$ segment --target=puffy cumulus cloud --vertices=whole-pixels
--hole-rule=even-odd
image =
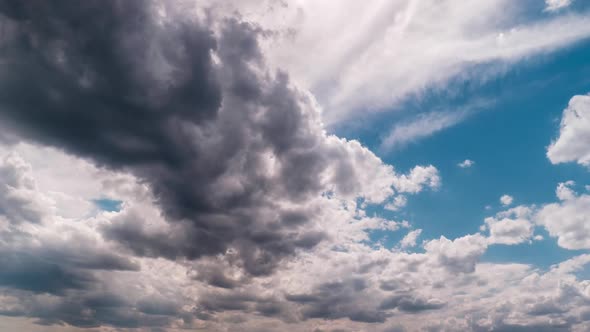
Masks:
[[[422,231],[422,229],[418,229],[408,232],[400,242],[400,246],[403,248],[407,248],[416,246],[417,240],[420,235],[421,235]]]
[[[568,249],[585,249],[590,248],[590,227],[588,222],[590,214],[590,195],[584,194],[579,195],[570,188],[575,184],[571,181],[559,184],[557,188],[556,193],[561,202],[547,204],[540,208],[535,217],[536,222],[540,225],[544,226],[552,237],[557,237],[559,246]]]
[[[152,194],[144,193],[145,187],[139,179],[102,170],[87,180],[89,187],[99,187],[115,199],[124,201],[119,212],[87,211],[70,220],[51,212],[39,223],[25,221],[15,224],[4,221],[0,259],[5,268],[0,271],[0,314],[15,317],[28,317],[45,326],[47,331],[84,331],[94,327],[104,330],[133,331],[199,329],[210,331],[244,330],[251,331],[376,330],[457,330],[474,331],[559,328],[584,330],[587,325],[590,297],[589,284],[575,277],[590,260],[583,255],[556,265],[544,272],[523,264],[491,264],[479,262],[489,240],[478,233],[455,239],[443,238],[427,241],[423,253],[411,253],[369,245],[366,229],[380,229],[387,232],[407,227],[407,223],[391,221],[367,215],[357,202],[323,196],[317,199],[317,225],[325,231],[325,238],[310,249],[300,252],[269,274],[252,275],[242,264],[264,267],[264,262],[247,261],[235,250],[191,260],[176,257],[174,244],[190,237],[177,222],[168,222]],[[108,238],[105,230],[116,226],[139,227],[137,232],[119,232],[131,236],[127,243],[142,244],[134,236],[157,240],[159,254],[137,251],[149,248],[139,245],[134,248]],[[46,183],[35,171],[37,161],[31,161],[29,178],[36,183]],[[34,152],[34,147],[19,145],[13,156]],[[53,151],[45,162],[60,164],[61,152]],[[505,215],[524,217],[528,213],[515,207]],[[29,321],[20,321],[25,330],[36,330]],[[293,211],[289,218],[296,223],[299,216]],[[46,191],[37,187],[38,195],[46,195]],[[75,169],[80,166],[73,162],[69,167]]]
[[[560,130],[558,138],[550,144],[547,150],[547,156],[553,164],[568,162],[576,162],[581,165],[590,166],[590,146],[588,142],[590,139],[590,95],[576,95],[570,99],[568,106],[563,112],[560,126]]]
[[[186,257],[190,259],[235,251],[249,273],[257,275],[270,273],[282,259],[300,249],[310,249],[323,238],[322,231],[310,222],[317,212],[310,202],[325,193],[347,199],[363,198],[367,203],[380,203],[398,192],[416,193],[427,186],[436,187],[440,181],[436,169],[431,166],[414,168],[408,175],[400,175],[359,143],[327,135],[323,129],[313,97],[291,85],[287,74],[267,71],[258,43],[262,31],[257,26],[234,19],[198,18],[192,7],[151,1],[93,1],[76,4],[66,4],[54,2],[28,3],[14,1],[1,4],[0,13],[8,32],[1,42],[3,70],[0,79],[2,89],[0,117],[4,127],[30,140],[54,146],[92,161],[105,168],[129,172],[151,188],[166,220],[173,223],[161,231],[143,229],[143,216],[129,211],[120,221],[103,227],[104,235],[138,255],[169,258]]]
[[[505,194],[506,195],[502,195],[499,200],[500,200],[500,203],[504,206],[508,206],[512,204],[514,199],[513,198],[512,196]]]
[[[443,236],[438,239],[428,241],[424,245],[425,250],[442,266],[443,266],[451,272],[458,273],[462,272],[466,273],[474,271],[477,262],[487,248],[488,244],[487,239],[480,234],[472,234],[454,240],[450,240]]]
[[[46,198],[40,195],[36,189],[36,184],[31,172],[31,166],[18,155],[14,153],[4,155],[0,163],[0,216],[5,218],[11,223],[19,223],[25,221],[40,223],[48,212],[48,206]]]
[[[411,254],[386,250],[367,250],[361,246],[345,251],[316,251],[315,255],[305,254],[287,269],[264,282],[265,287],[272,285],[273,293],[264,289],[228,293],[226,289],[208,293],[207,301],[200,308],[200,317],[217,316],[217,321],[208,320],[211,327],[225,328],[229,324],[239,324],[241,329],[278,331],[288,328],[296,331],[317,330],[364,330],[387,331],[402,327],[406,330],[465,331],[562,329],[571,330],[583,330],[587,325],[584,313],[588,308],[588,283],[577,279],[575,273],[584,267],[588,260],[581,256],[554,266],[548,272],[541,272],[527,265],[476,263],[470,271],[449,270],[445,265],[457,266],[454,262],[444,262],[431,253]],[[255,282],[246,287],[256,289]],[[264,310],[272,304],[274,311]],[[466,242],[456,238],[456,243]],[[285,296],[276,296],[277,292]]]
[[[426,167],[420,166],[414,167],[409,174],[403,174],[393,179],[393,186],[398,192],[405,193],[417,193],[428,187],[436,189],[441,185],[441,180],[437,169],[431,165]]]
[[[569,200],[570,200],[576,197],[576,192],[571,188],[575,185],[574,181],[568,180],[570,181],[562,182],[564,183],[559,183],[557,187],[555,192],[558,199],[562,201]]]
[[[519,206],[497,213],[496,216],[485,218],[485,228],[489,229],[490,234],[488,239],[490,244],[501,244],[512,245],[530,241],[533,235],[534,225],[532,221],[533,210],[531,207],[523,206]]]
[[[399,195],[394,198],[392,202],[387,203],[384,207],[387,210],[393,211],[397,211],[401,209],[406,206],[407,202],[407,200],[406,196],[400,195]]]
[[[27,188],[30,194],[22,197],[23,205],[27,206],[38,201],[43,203],[43,218],[37,218],[21,213],[16,224],[12,218],[0,218],[0,262],[3,267],[0,272],[0,311],[2,315],[31,317],[36,319],[36,324],[49,325],[61,325],[66,324],[79,327],[96,327],[108,324],[127,327],[140,326],[169,326],[170,317],[162,317],[157,314],[145,314],[135,308],[139,297],[127,298],[112,280],[117,279],[126,280],[126,289],[133,280],[133,273],[139,273],[141,266],[137,259],[119,252],[102,238],[96,227],[107,214],[98,214],[91,204],[84,205],[88,208],[74,217],[64,217],[58,202],[52,199],[57,193],[43,190],[37,186],[37,175],[31,165],[23,159],[20,152],[35,149],[30,146],[19,145],[10,147],[13,151],[3,157],[2,173],[21,180],[12,182],[5,177],[7,183],[19,183]],[[81,182],[102,182],[101,177],[87,178]],[[55,160],[47,159],[42,164],[55,166]],[[67,166],[74,171],[83,160]],[[0,201],[4,204],[11,201],[3,196]],[[66,197],[71,193],[61,192],[59,196]],[[110,174],[104,174],[104,178],[111,178]],[[40,154],[44,149],[37,149]]]

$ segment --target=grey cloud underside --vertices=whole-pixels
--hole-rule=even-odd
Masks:
[[[84,291],[70,291],[68,297],[64,297],[57,301],[47,302],[34,297],[28,297],[22,308],[9,312],[0,312],[0,314],[14,316],[29,316],[37,319],[36,323],[40,325],[53,325],[66,323],[73,326],[85,328],[90,328],[108,325],[115,326],[119,328],[134,328],[149,326],[153,328],[169,326],[171,321],[175,316],[181,319],[192,320],[191,316],[181,312],[178,307],[171,303],[162,300],[146,299],[137,303],[131,303],[121,296],[116,294],[86,290]]]
[[[422,298],[412,292],[405,291],[402,287],[397,291],[390,290],[391,295],[387,295],[381,303],[375,300],[381,295],[374,294],[371,299],[371,293],[375,291],[370,289],[367,279],[361,278],[352,278],[344,281],[321,284],[311,293],[303,294],[289,294],[284,298],[290,302],[299,304],[301,313],[304,319],[316,318],[329,319],[347,318],[352,321],[370,323],[383,323],[389,317],[396,315],[392,310],[396,309],[400,312],[411,313],[416,313],[428,310],[434,310],[442,308],[446,304],[441,301]]]
[[[114,295],[115,281],[140,269],[133,259],[90,246],[93,242],[42,243],[37,247],[17,247],[16,242],[29,243],[34,234],[17,234],[16,228],[8,235],[14,239],[0,255],[0,262],[11,267],[0,272],[0,286],[5,293],[21,300],[19,307],[1,314],[38,318],[40,324],[68,324],[80,327],[108,325],[122,328],[170,326],[172,320],[185,322],[189,327],[192,320],[216,321],[218,312],[239,311],[289,322],[316,317],[333,319],[343,317],[362,322],[383,322],[387,312],[375,308],[367,311],[358,307],[334,308],[335,312],[320,313],[321,302],[298,305],[279,296],[252,295],[242,289],[253,278],[271,275],[284,260],[299,251],[313,248],[328,236],[313,226],[319,210],[312,202],[326,191],[353,196],[362,184],[358,172],[369,152],[356,145],[347,145],[335,138],[330,141],[323,130],[318,112],[309,96],[291,86],[286,73],[268,73],[257,44],[261,32],[255,26],[232,19],[203,23],[196,18],[178,15],[169,7],[168,18],[155,15],[166,3],[139,0],[117,1],[0,1],[0,128],[38,144],[53,146],[108,169],[131,173],[150,188],[166,222],[160,229],[131,207],[98,227],[103,237],[126,253],[138,256],[196,260],[194,281],[208,284],[213,290],[191,301],[195,306],[188,310],[179,303],[150,299],[139,301]],[[0,212],[13,226],[28,223],[44,224],[45,212],[28,205],[29,199],[3,206],[12,190],[0,188]],[[0,171],[0,175],[17,186],[34,191],[34,187]],[[329,298],[333,301],[351,298],[345,285],[341,293]],[[228,274],[228,266],[244,272],[237,277]],[[373,168],[378,158],[370,154]],[[7,172],[16,169],[7,162]],[[51,295],[51,304],[43,299]]]
[[[224,252],[231,247],[240,253],[243,267],[253,275],[269,274],[282,259],[298,250],[312,247],[322,239],[321,233],[304,230],[313,213],[303,208],[294,214],[279,207],[274,198],[299,205],[325,190],[318,176],[328,167],[329,159],[343,159],[340,151],[327,149],[317,116],[306,96],[290,87],[288,77],[283,73],[265,74],[257,42],[259,32],[256,27],[233,20],[221,21],[218,35],[193,18],[155,19],[157,2],[133,1],[3,1],[0,6],[4,31],[0,49],[0,119],[4,128],[35,142],[50,145],[91,160],[104,167],[131,172],[150,186],[167,219],[175,224],[176,233],[163,235],[143,233],[140,222],[122,221],[104,229],[104,235],[139,255],[173,258],[184,257],[191,259]],[[344,193],[355,189],[355,170],[343,160],[335,175],[337,188]],[[269,175],[264,169],[270,161],[278,165],[278,174]],[[214,63],[213,52],[221,63]]]

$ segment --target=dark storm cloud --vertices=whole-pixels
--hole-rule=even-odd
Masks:
[[[265,296],[248,292],[223,289],[209,292],[203,294],[196,308],[196,316],[203,320],[215,320],[215,313],[221,313],[234,312],[247,313],[267,317],[271,317],[279,319],[285,322],[292,323],[297,321],[292,307],[285,301],[273,296]],[[240,322],[245,322],[248,318],[240,316]],[[234,317],[229,320],[234,320],[238,317]]]
[[[399,294],[388,298],[381,303],[379,307],[382,309],[393,309],[397,308],[401,311],[412,313],[428,310],[438,309],[442,308],[445,304],[441,301],[429,300],[417,297],[412,294]]]
[[[217,35],[194,18],[180,17],[155,19],[156,8],[167,5],[148,1],[2,1],[0,11],[3,32],[0,44],[0,121],[29,140],[58,147],[109,168],[130,171],[150,186],[167,219],[174,222],[173,232],[165,234],[148,234],[134,216],[104,229],[104,235],[139,255],[152,256],[196,258],[224,252],[231,247],[239,252],[244,270],[254,275],[270,274],[282,259],[300,249],[311,248],[322,239],[321,233],[307,232],[302,225],[311,218],[308,210],[282,211],[275,200],[302,202],[323,190],[318,175],[327,168],[326,152],[321,149],[322,133],[307,98],[291,88],[285,74],[264,74],[262,57],[258,47],[259,30],[252,25],[232,20],[222,21]],[[270,161],[278,165],[278,174],[268,174],[265,168]]]
[[[0,231],[0,285],[0,289],[12,288],[26,290],[36,293],[46,293],[62,295],[69,289],[88,289],[93,287],[97,281],[92,271],[139,271],[139,265],[129,258],[117,254],[105,249],[97,248],[86,243],[84,238],[71,235],[65,240],[50,238],[49,240],[38,237],[31,233],[13,227],[9,227]]]
[[[446,305],[442,302],[434,299],[429,300],[411,292],[402,291],[379,302],[383,295],[382,293],[374,293],[367,280],[360,278],[351,278],[346,280],[321,284],[310,293],[294,294],[287,294],[284,298],[288,301],[299,305],[303,319],[317,318],[328,319],[348,318],[353,321],[372,323],[383,322],[393,314],[394,309],[407,313],[417,313],[428,310],[440,309]],[[403,285],[398,282],[399,287]]]
[[[318,318],[325,319],[331,319],[348,318],[353,321],[372,323],[383,322],[390,314],[383,310],[376,308],[372,305],[358,300],[362,297],[362,293],[367,286],[363,279],[352,279],[340,282],[332,282],[319,285],[312,293],[302,294],[289,294],[285,297],[288,301],[301,304],[301,312],[304,319]]]
[[[89,288],[95,280],[91,274],[74,269],[70,269],[56,263],[46,261],[40,258],[31,255],[27,253],[9,252],[3,252],[0,256],[0,283],[0,287],[8,287],[18,289],[26,290],[37,293],[42,293],[61,294],[68,289],[80,289]]]
[[[207,16],[206,24],[193,17],[177,14],[182,2],[158,2],[138,0],[38,1],[0,1],[0,125],[35,143],[50,145],[93,162],[105,168],[131,173],[149,187],[166,222],[147,220],[140,207],[125,207],[113,217],[96,226],[106,240],[123,250],[115,255],[104,250],[46,244],[42,256],[49,266],[38,265],[63,277],[64,283],[35,288],[16,279],[35,272],[30,265],[7,261],[18,269],[0,279],[4,287],[31,293],[59,294],[58,305],[30,302],[23,312],[45,324],[68,324],[87,327],[110,325],[117,327],[166,326],[174,319],[215,321],[220,312],[237,311],[290,321],[299,319],[290,308],[297,305],[303,318],[349,319],[362,322],[384,322],[390,313],[355,301],[367,287],[362,278],[325,284],[309,294],[291,294],[286,300],[246,293],[243,286],[256,277],[272,274],[286,257],[290,257],[298,251],[311,249],[327,236],[310,223],[322,210],[313,201],[326,191],[350,196],[364,189],[359,172],[382,165],[380,160],[359,145],[326,137],[311,97],[291,86],[288,76],[282,72],[268,73],[257,41],[264,32],[255,26],[235,19],[216,20]],[[134,271],[140,267],[123,253],[141,256],[196,260],[194,279],[212,285],[196,300],[196,308],[188,314],[176,303],[146,298],[136,303],[113,296],[109,288],[98,290],[101,280],[95,280],[106,270]],[[23,220],[35,223],[34,216],[23,216]],[[240,273],[230,274],[229,269],[238,269]],[[366,265],[364,273],[374,268]]]
[[[196,27],[179,25],[168,29],[166,35],[158,34],[150,12],[152,2],[135,0],[127,1],[33,1],[2,1],[0,12],[3,16],[2,75],[0,82],[3,118],[34,139],[61,146],[109,165],[121,166],[148,162],[174,164],[182,159],[182,146],[174,133],[177,120],[186,118],[194,121],[213,116],[220,102],[220,96],[211,72],[209,53],[216,43],[208,31]],[[162,62],[166,63],[176,65],[167,69]],[[164,75],[174,75],[174,80],[167,79]]]
[[[142,303],[132,303],[119,295],[107,292],[86,291],[77,291],[69,291],[69,296],[48,301],[34,297],[29,297],[24,300],[21,309],[13,315],[33,317],[37,319],[36,323],[42,325],[68,324],[77,327],[90,328],[108,325],[118,328],[131,328],[148,327],[153,328],[169,326],[173,318],[181,318],[188,313],[182,313],[167,303],[158,302]]]

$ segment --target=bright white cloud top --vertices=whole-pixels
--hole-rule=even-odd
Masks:
[[[266,15],[268,4],[264,2],[257,7],[251,7],[251,3],[246,2],[244,12],[266,28],[280,31],[277,38],[269,39],[267,51],[274,66],[287,68],[297,80],[315,92],[324,109],[326,122],[331,123],[361,116],[363,111],[374,111],[387,109],[409,95],[418,93],[426,86],[443,87],[448,80],[458,75],[470,75],[481,80],[503,71],[502,66],[489,66],[482,75],[473,66],[478,64],[502,62],[513,63],[534,54],[552,51],[590,36],[590,21],[586,15],[553,16],[528,25],[519,20],[526,2],[505,0],[485,0],[469,3],[448,0],[442,1],[341,1],[337,2],[304,0],[295,5],[272,7],[273,15]],[[314,66],[309,66],[308,54],[313,54]],[[562,2],[557,3],[551,6],[563,7]]]
[[[590,95],[576,95],[570,99],[568,107],[563,112],[560,128],[559,137],[548,147],[547,154],[552,163],[576,162],[585,166],[590,166]]]

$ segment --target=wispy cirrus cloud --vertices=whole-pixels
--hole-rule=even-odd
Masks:
[[[487,0],[467,3],[449,0],[437,1],[433,0],[417,1],[406,0],[388,1],[371,0],[360,2],[351,0],[334,2],[328,1],[303,0],[272,7],[267,2],[244,2],[239,5],[245,16],[274,33],[265,42],[265,53],[269,55],[269,61],[277,67],[287,69],[291,75],[314,93],[324,108],[324,121],[329,124],[339,123],[365,115],[360,109],[370,112],[397,110],[404,98],[418,95],[426,88],[445,87],[447,82],[459,76],[463,79],[480,81],[495,77],[504,72],[506,67],[535,55],[558,50],[590,36],[590,18],[588,13],[573,13],[569,15],[539,15],[535,20],[523,22],[521,13],[533,10],[543,11],[543,6],[532,6],[529,1]],[[565,8],[571,1],[565,0],[547,0],[547,8]],[[487,76],[474,69],[474,65],[485,68]],[[359,23],[351,26],[351,20]]]
[[[385,152],[403,148],[407,145],[428,137],[457,124],[467,117],[467,113],[463,112],[431,112],[433,113],[420,114],[406,121],[394,125],[387,136],[381,142],[380,149]]]
[[[408,117],[394,124],[389,131],[381,140],[379,148],[381,152],[388,152],[401,149],[408,145],[429,137],[446,129],[454,126],[466,120],[470,117],[493,106],[496,101],[486,98],[477,98],[466,104],[451,110],[437,110],[422,113]]]

